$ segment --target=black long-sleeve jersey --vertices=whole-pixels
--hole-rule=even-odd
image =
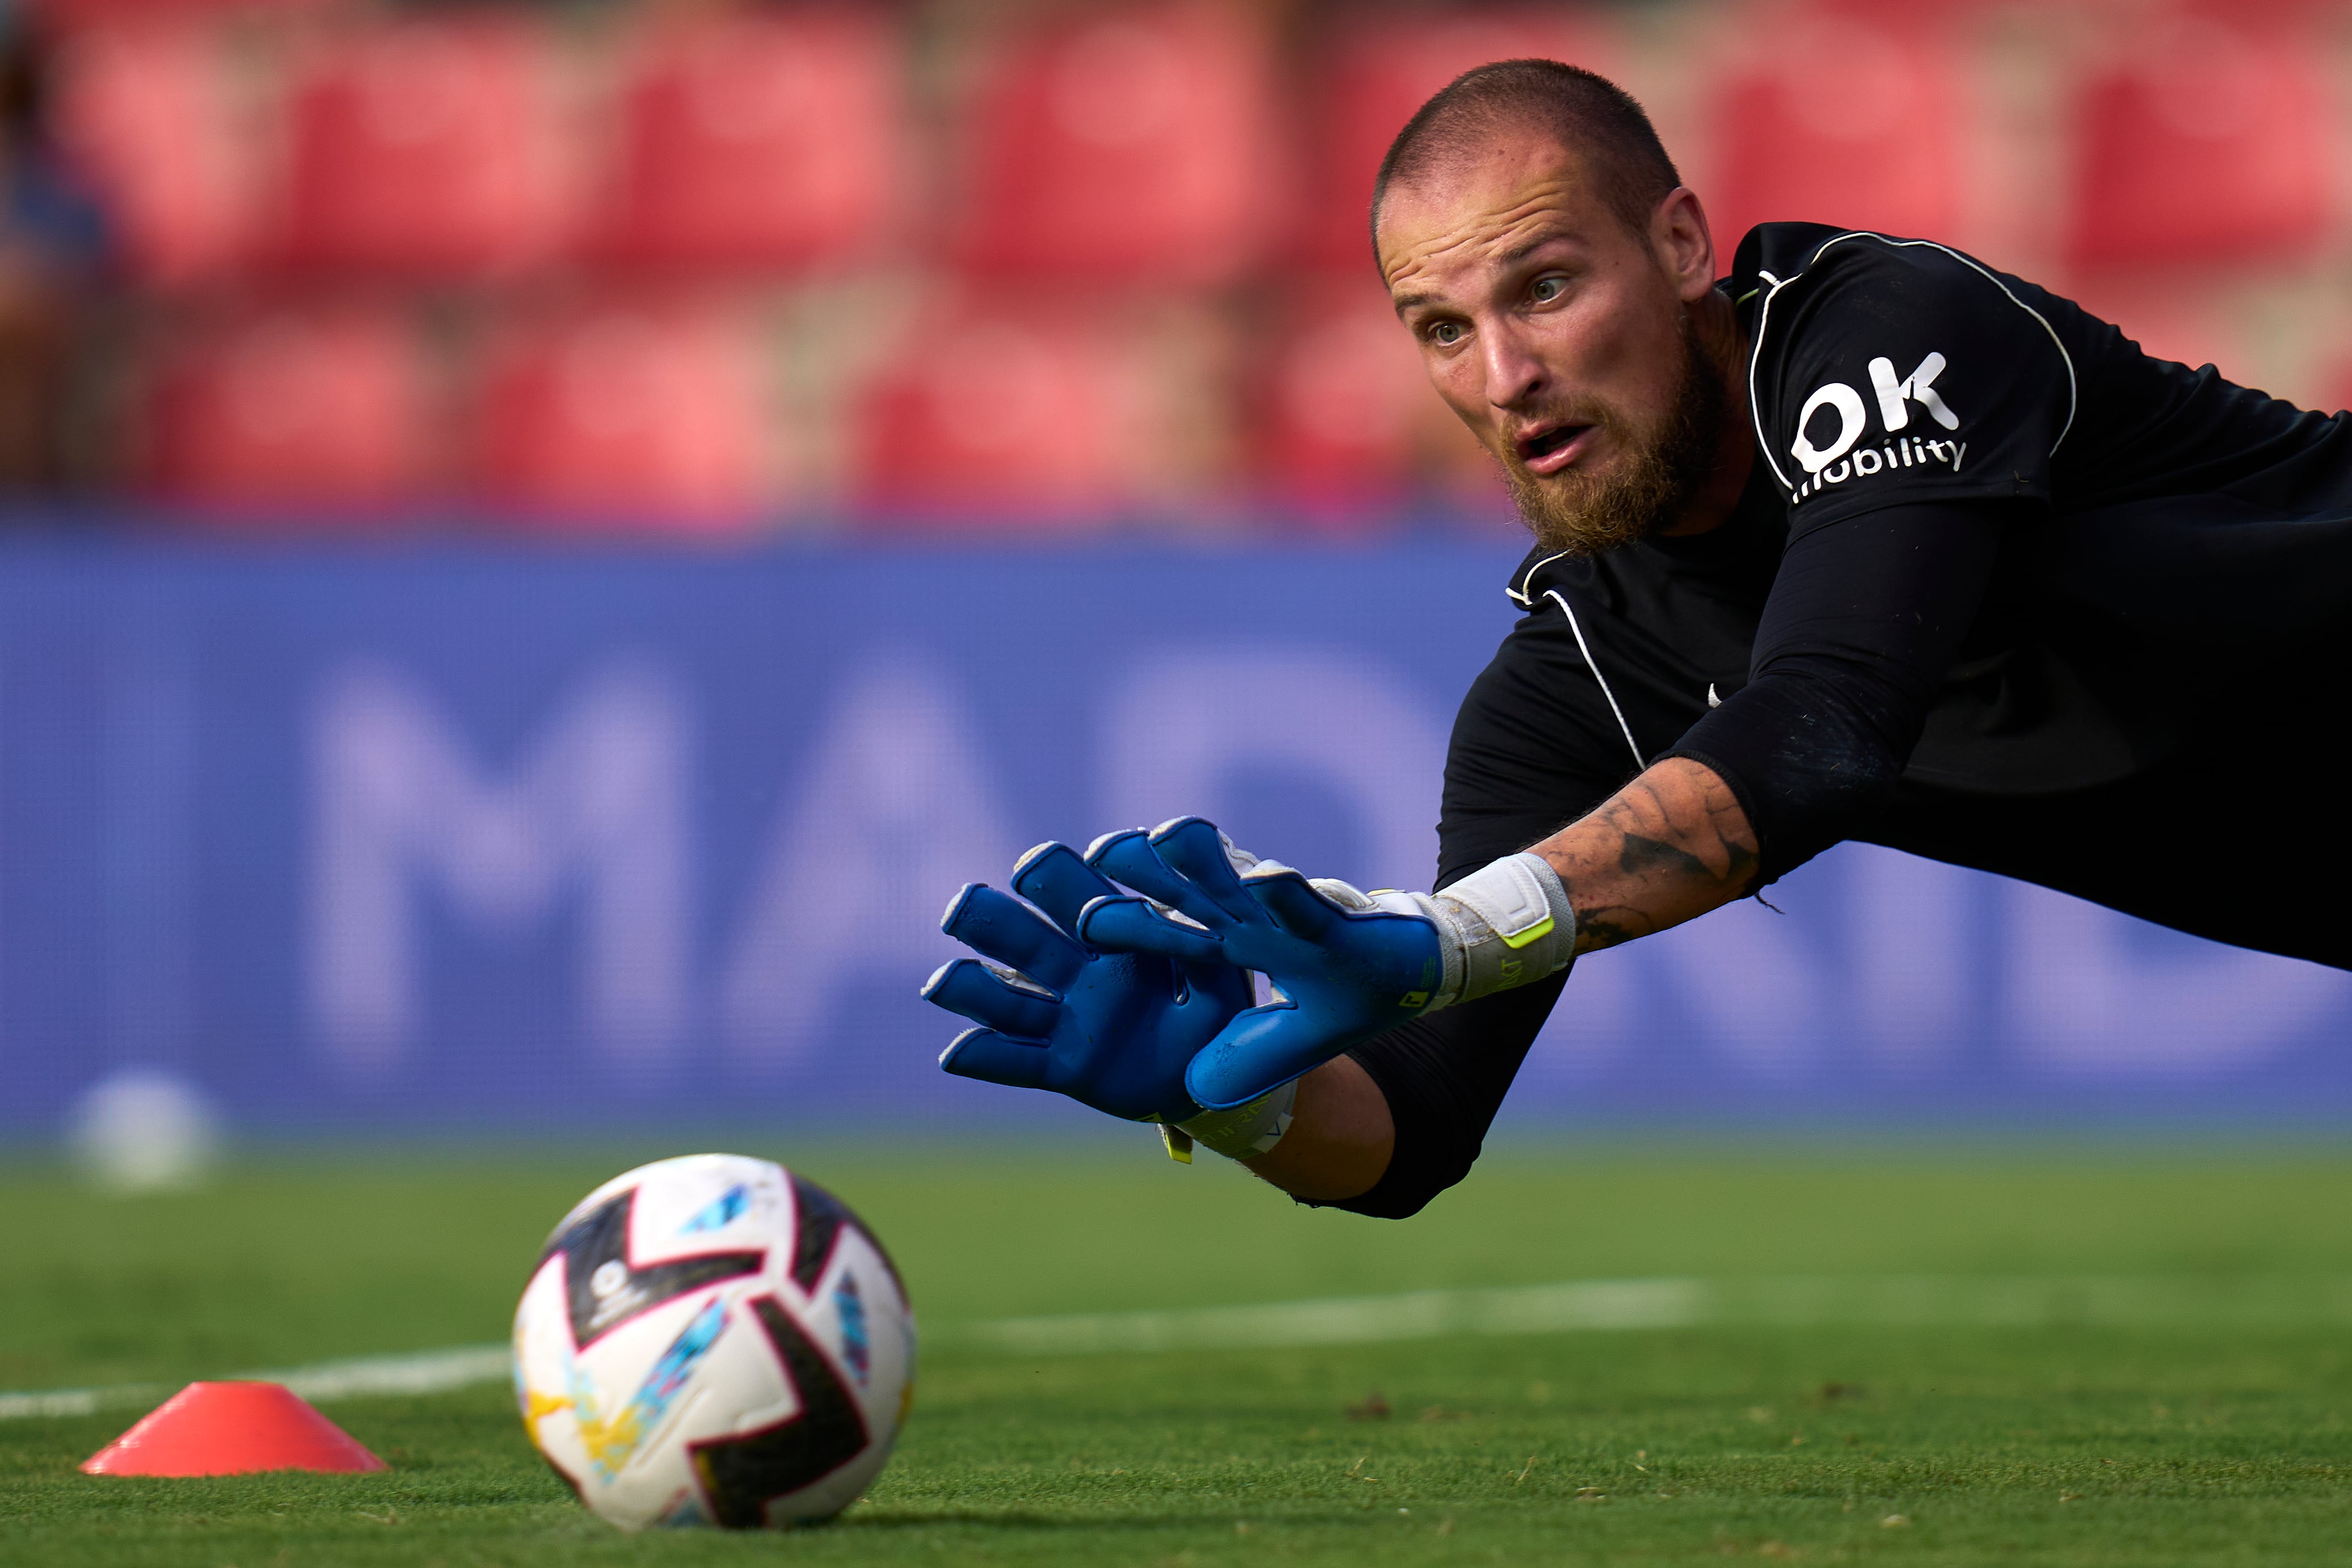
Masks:
[[[2352,921],[2326,906],[2309,858],[2271,835],[2314,753],[2302,740],[2337,700],[2352,651],[2352,415],[2323,416],[2142,352],[2117,330],[2063,299],[1941,245],[1810,225],[1776,223],[1750,231],[1725,283],[1751,343],[1747,380],[1757,453],[1749,484],[1728,521],[1702,537],[1654,538],[1591,558],[1532,552],[1507,588],[1525,613],[1462,703],[1448,752],[1438,887],[1584,816],[1651,762],[1675,755],[1704,761],[1735,791],[1759,838],[1767,880],[1847,837],[2020,878],[2221,941],[2352,968]],[[1352,1052],[1389,1098],[1397,1151],[1381,1184],[1344,1206],[1374,1215],[1410,1215],[1467,1172],[1510,1081],[1563,986],[1564,976],[1415,1021]]]

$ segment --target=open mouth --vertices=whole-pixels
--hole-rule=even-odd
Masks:
[[[1587,444],[1584,438],[1596,427],[1584,424],[1564,424],[1540,428],[1517,441],[1518,453],[1523,464],[1535,473],[1549,474],[1567,466],[1575,459]]]

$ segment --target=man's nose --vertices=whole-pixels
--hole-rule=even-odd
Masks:
[[[1547,379],[1545,368],[1524,338],[1507,327],[1483,333],[1486,394],[1489,403],[1498,408],[1514,408],[1544,390]]]

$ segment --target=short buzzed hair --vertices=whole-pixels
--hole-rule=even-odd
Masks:
[[[1460,76],[1425,102],[1396,135],[1379,168],[1370,216],[1376,246],[1380,208],[1391,184],[1418,177],[1505,128],[1529,127],[1548,132],[1565,148],[1581,156],[1596,178],[1603,201],[1633,234],[1643,234],[1657,204],[1682,181],[1640,103],[1615,84],[1589,70],[1553,60],[1523,58],[1483,65]]]

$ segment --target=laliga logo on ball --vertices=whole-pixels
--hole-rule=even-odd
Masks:
[[[779,1526],[828,1520],[857,1498],[885,1465],[911,1399],[916,1331],[898,1276],[878,1243],[849,1210],[823,1188],[769,1162],[711,1153],[656,1162],[592,1192],[554,1230],[519,1307],[514,1329],[518,1400],[534,1445],[592,1511],[625,1530],[655,1525]]]
[[[1829,382],[1815,389],[1801,406],[1790,453],[1811,477],[1795,490],[1796,499],[1857,476],[1868,476],[1888,468],[1943,461],[1958,472],[1967,443],[1906,437],[1883,448],[1855,447],[1866,426],[1866,406],[1861,395],[1845,382]],[[1892,437],[1910,424],[1909,404],[1916,402],[1945,430],[1957,430],[1960,422],[1932,384],[1948,363],[1939,352],[1930,352],[1907,376],[1898,378],[1888,357],[1873,358],[1867,366],[1886,433]],[[1836,415],[1838,433],[1826,447],[1815,446],[1808,431],[1816,415],[1825,409]]]

